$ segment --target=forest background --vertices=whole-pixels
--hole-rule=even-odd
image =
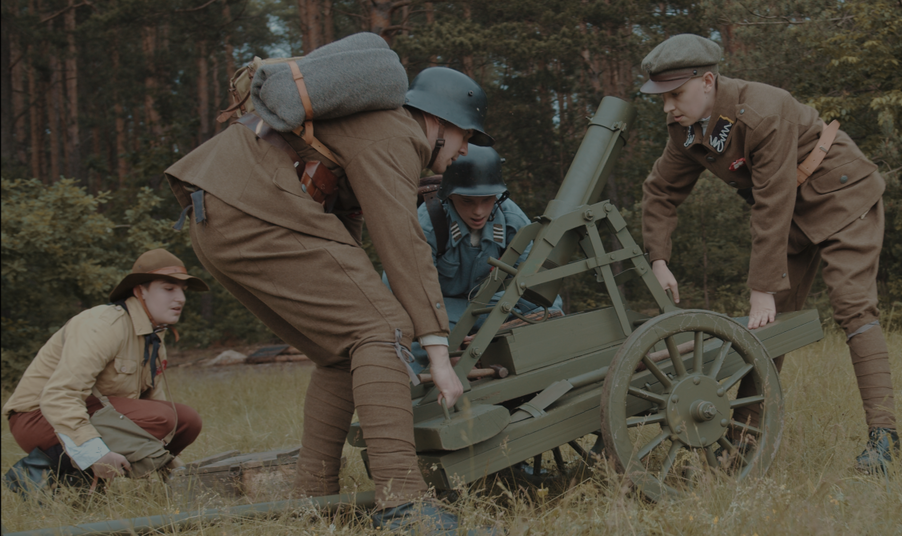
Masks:
[[[779,86],[818,110],[826,121],[836,118],[887,178],[885,241],[878,278],[882,308],[890,317],[902,315],[902,141],[902,0],[719,0],[652,2],[620,0],[513,0],[430,2],[418,0],[2,0],[2,380],[6,388],[16,381],[44,341],[77,311],[106,301],[106,295],[144,249],[163,246],[185,260],[191,273],[214,283],[192,253],[187,233],[170,229],[180,210],[162,174],[168,166],[226,127],[215,119],[227,105],[230,74],[254,57],[297,56],[352,33],[370,31],[381,35],[400,56],[411,79],[423,68],[440,64],[466,72],[487,90],[490,104],[487,125],[505,162],[504,175],[514,199],[531,217],[540,214],[556,192],[581,141],[587,121],[604,95],[630,100],[639,110],[638,122],[604,193],[625,214],[634,237],[641,242],[638,207],[642,182],[665,144],[666,132],[660,99],[640,94],[642,57],[663,39],[682,32],[710,36],[724,46],[723,74]],[[720,181],[704,176],[680,212],[672,268],[681,285],[682,306],[710,309],[736,316],[746,314],[749,250],[748,205]],[[190,297],[180,327],[182,347],[241,344],[274,340],[274,336],[218,284],[211,293]],[[564,288],[565,307],[571,313],[604,304],[605,299],[590,279],[576,279]],[[828,324],[831,311],[821,282],[809,300]],[[626,288],[634,307],[648,307],[647,297]]]

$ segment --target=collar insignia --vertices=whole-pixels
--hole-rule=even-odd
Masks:
[[[727,117],[720,115],[709,139],[709,144],[719,153],[723,153],[725,148],[726,142],[734,122]]]
[[[453,239],[457,241],[461,240],[462,236],[459,226],[457,222],[452,222],[450,229],[451,234]]]
[[[692,124],[687,127],[687,137],[685,142],[684,143],[684,147],[688,147],[694,142],[695,138],[694,128]]]
[[[504,230],[503,225],[497,223],[493,225],[493,237],[494,241],[499,243],[503,243],[504,239]]]

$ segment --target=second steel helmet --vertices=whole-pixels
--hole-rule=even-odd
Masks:
[[[420,72],[411,83],[406,94],[405,105],[426,112],[465,130],[473,130],[474,134],[469,141],[472,145],[491,146],[494,142],[493,138],[485,133],[484,124],[487,108],[487,97],[480,85],[464,73],[445,67],[431,67]]]
[[[481,147],[470,145],[467,156],[460,156],[443,174],[438,196],[444,202],[450,195],[454,194],[466,196],[479,196],[502,195],[508,191],[502,177],[502,160],[495,150],[489,147]]]

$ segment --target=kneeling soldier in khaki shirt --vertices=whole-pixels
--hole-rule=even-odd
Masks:
[[[714,41],[684,33],[660,43],[641,63],[649,78],[640,91],[663,96],[669,136],[666,148],[643,185],[643,234],[657,280],[679,300],[677,282],[667,266],[671,253],[671,234],[677,223],[677,207],[686,199],[702,172],[707,169],[735,189],[751,204],[752,247],[748,283],[751,289],[749,328],[753,330],[774,320],[775,313],[799,310],[804,304],[821,260],[835,319],[846,334],[869,429],[869,442],[856,464],[864,471],[880,470],[899,447],[887,347],[878,320],[876,276],[884,229],[882,194],[886,186],[875,165],[866,158],[852,140],[835,125],[826,126],[814,109],[798,102],[786,91],[764,84],[732,79],[717,74],[722,51]],[[753,410],[733,418],[758,424]],[[750,376],[740,384],[740,393],[751,388]],[[773,359],[779,371],[783,356]]]
[[[355,408],[362,427],[381,511],[374,516],[375,525],[393,529],[408,514],[411,502],[423,497],[428,490],[417,464],[413,428],[408,350],[414,337],[427,349],[436,386],[450,407],[464,391],[449,362],[447,345],[448,321],[431,253],[417,219],[416,197],[419,178],[424,167],[441,174],[458,156],[467,154],[467,143],[489,146],[494,142],[484,131],[487,98],[477,83],[462,73],[446,68],[427,68],[410,85],[404,107],[314,122],[316,138],[336,156],[334,164],[293,133],[279,134],[303,162],[320,162],[338,175],[337,198],[329,211],[298,179],[292,155],[265,140],[266,125],[234,124],[165,171],[183,208],[193,202],[196,223],[191,226],[192,246],[207,270],[284,341],[302,350],[316,365],[306,395],[297,487],[307,497],[338,494],[341,453]],[[384,286],[361,245],[363,214],[376,251],[394,285],[394,294]],[[447,527],[456,527],[456,519],[439,509],[421,510]]]
[[[166,364],[166,348],[160,334],[179,320],[186,299],[185,290],[208,291],[208,285],[198,278],[188,275],[182,261],[162,248],[143,253],[133,265],[133,269],[110,294],[111,303],[94,307],[75,316],[49,339],[26,370],[15,391],[3,408],[3,414],[9,418],[10,432],[20,447],[31,454],[20,462],[27,466],[33,457],[49,461],[59,478],[78,483],[78,469],[91,471],[98,478],[113,478],[129,470],[130,465],[123,454],[111,451],[89,419],[104,406],[92,392],[107,397],[114,408],[161,441],[171,435],[166,449],[176,456],[198,437],[202,420],[193,408],[166,400],[160,375]],[[30,469],[24,466],[18,480]],[[18,478],[8,473],[5,480]]]

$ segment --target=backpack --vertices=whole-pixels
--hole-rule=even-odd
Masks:
[[[254,112],[270,127],[279,132],[293,132],[304,139],[306,143],[334,162],[335,158],[329,150],[313,136],[313,119],[334,119],[366,111],[385,110],[399,108],[404,104],[408,83],[406,72],[397,54],[377,34],[362,32],[331,43],[300,57],[262,59],[258,57],[234,73],[229,84],[230,106],[220,113],[216,120],[222,122]]]
[[[256,72],[265,64],[283,63],[291,61],[298,61],[304,57],[276,58],[262,59],[255,55],[253,60],[236,71],[229,80],[228,94],[231,105],[220,112],[216,119],[220,124],[232,119],[236,119],[254,111],[254,105],[250,97],[251,83]]]

